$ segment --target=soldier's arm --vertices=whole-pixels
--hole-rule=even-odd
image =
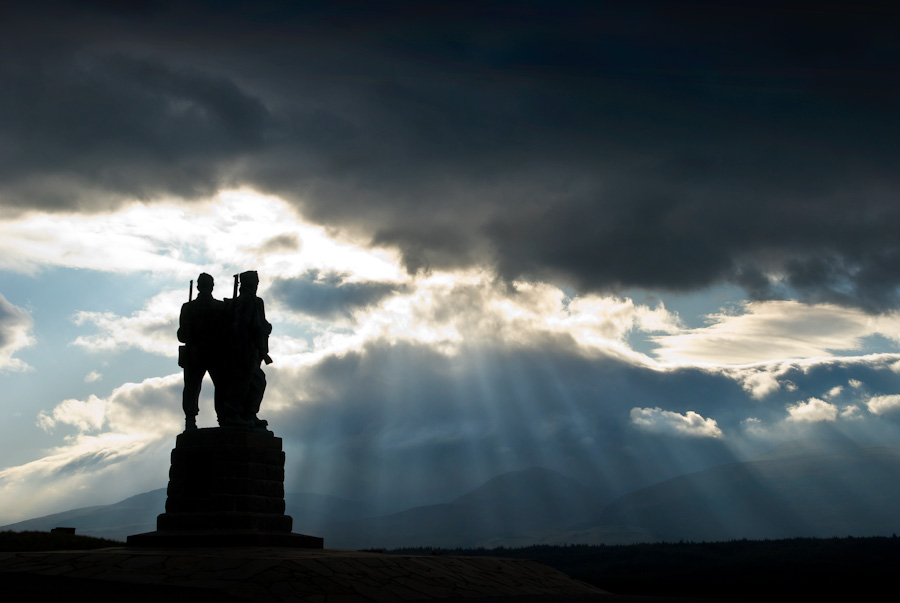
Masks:
[[[259,309],[262,327],[266,335],[270,335],[272,330],[272,326],[266,319],[265,314],[264,303],[261,298],[257,298],[259,301]]]
[[[268,353],[269,349],[268,342],[268,338],[272,330],[272,325],[265,319],[264,301],[260,298],[258,298],[258,304],[260,323],[262,327],[263,334],[261,338],[261,345],[260,349],[262,354],[262,359],[266,365],[272,364],[273,360]]]
[[[179,327],[177,331],[177,338],[182,343],[188,343],[189,335],[189,319],[187,318],[188,312],[188,303],[182,304],[179,322]]]

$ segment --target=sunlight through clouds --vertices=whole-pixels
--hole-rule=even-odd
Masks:
[[[592,296],[567,301],[561,289],[542,283],[514,283],[511,288],[496,282],[492,275],[481,272],[467,273],[437,273],[408,282],[400,289],[373,305],[353,310],[353,324],[323,325],[324,331],[315,337],[311,353],[319,356],[361,349],[367,341],[413,341],[428,344],[447,354],[454,354],[462,345],[469,346],[482,342],[501,343],[512,346],[539,346],[545,338],[569,340],[587,353],[606,353],[640,365],[653,365],[651,360],[629,349],[624,338],[634,330],[672,331],[678,328],[678,320],[661,305],[654,309],[636,305],[629,299]],[[278,312],[287,319],[290,312],[283,299]]]
[[[297,276],[309,270],[346,272],[354,277],[369,280],[401,280],[406,276],[399,264],[399,254],[379,249],[366,250],[350,241],[342,241],[336,232],[327,233],[326,228],[307,223],[283,200],[249,191],[228,191],[220,194],[212,211],[202,216],[196,224],[195,236],[204,242],[209,259],[220,265],[252,267],[268,278]]]
[[[77,214],[33,214],[0,220],[0,269],[33,274],[45,265],[126,273],[144,271],[165,273],[184,279],[195,277],[204,267],[219,267],[216,275],[225,283],[227,273],[221,268],[232,267],[241,270],[251,266],[269,277],[297,275],[311,268],[342,271],[372,279],[399,280],[403,275],[397,254],[382,250],[365,250],[326,234],[325,228],[304,222],[284,201],[249,191],[225,191],[206,202],[160,201],[151,205],[136,202],[113,213]]]
[[[337,4],[257,3],[247,10],[186,2],[154,2],[148,10],[124,10],[115,2],[52,2],[2,6],[0,74],[0,378],[0,514],[32,514],[107,503],[165,485],[172,442],[184,427],[183,374],[177,365],[179,312],[202,271],[215,277],[214,298],[231,298],[236,274],[255,269],[272,333],[261,414],[287,451],[286,487],[356,500],[445,502],[496,474],[536,466],[570,474],[610,500],[639,488],[721,464],[748,461],[804,438],[895,448],[900,440],[900,338],[899,147],[889,135],[900,115],[884,97],[884,54],[897,37],[881,14],[852,7],[806,13],[761,6],[746,14],[693,3],[676,17],[628,3],[505,3],[502,11],[412,6],[350,10]],[[754,514],[755,499],[703,513],[706,525]],[[200,395],[200,428],[217,424],[210,377]],[[560,489],[537,487],[528,494],[552,500]],[[220,334],[234,329],[233,316],[223,316]],[[230,361],[242,346],[222,346]]]
[[[155,221],[144,222],[146,208],[139,204],[75,221],[47,216],[42,223],[50,229],[89,229],[58,240],[58,265],[117,271],[160,270],[166,281],[195,279],[201,269],[216,276],[215,297],[231,297],[231,273],[256,267],[273,332],[270,344],[275,364],[266,369],[268,384],[264,412],[271,418],[316,415],[368,412],[369,421],[385,421],[381,432],[370,424],[365,436],[349,431],[333,444],[355,454],[366,445],[392,458],[425,449],[461,448],[474,437],[491,457],[480,461],[487,472],[493,463],[545,462],[571,447],[593,450],[604,442],[596,424],[631,425],[647,437],[670,436],[669,442],[725,441],[725,429],[748,446],[787,434],[785,422],[771,416],[726,424],[724,417],[709,418],[709,405],[680,413],[662,409],[671,396],[650,392],[641,399],[658,400],[659,406],[624,407],[599,420],[589,402],[605,394],[583,394],[580,383],[558,377],[555,392],[541,394],[540,376],[555,375],[557,359],[630,369],[678,378],[680,370],[700,370],[738,382],[750,398],[759,399],[795,389],[796,374],[840,359],[835,350],[855,348],[864,336],[878,332],[889,338],[897,320],[889,315],[874,320],[854,310],[783,302],[748,303],[733,313],[712,314],[709,326],[692,330],[660,300],[651,307],[624,296],[570,293],[549,282],[503,281],[488,267],[408,274],[395,249],[372,248],[306,222],[282,200],[246,191],[230,191],[202,204],[163,203]],[[117,465],[142,464],[165,448],[182,426],[180,372],[116,386],[109,395],[66,398],[37,414],[37,425],[63,441],[47,455],[48,464],[27,463],[8,469],[0,491],[32,490],[10,477],[32,475],[35,486],[51,478],[54,467],[71,471],[70,485],[111,479]],[[162,290],[130,313],[80,310],[70,316],[79,331],[68,343],[81,352],[130,350],[172,358],[177,354],[178,313],[187,293],[181,286]],[[815,398],[788,408],[791,421],[808,423],[865,418],[858,405],[836,406]],[[447,367],[455,367],[455,379],[480,381],[474,393],[458,385],[460,400],[442,400],[442,415],[432,416],[434,392],[416,389],[435,383],[447,390]],[[108,228],[124,259],[105,264],[94,256],[105,249],[99,234]],[[321,376],[338,366],[349,372],[337,380],[375,379],[371,384],[340,387]],[[386,374],[360,375],[358,363],[385,364]],[[637,352],[628,342],[635,336],[648,336],[650,352]],[[379,408],[354,407],[355,397],[378,396]],[[21,262],[52,262],[49,257],[29,256],[28,246],[18,249]],[[897,355],[869,358],[869,365],[887,367]],[[78,378],[87,383],[99,382],[101,373],[87,369]],[[504,427],[509,412],[522,416],[516,429]],[[820,396],[836,400],[844,390],[834,385]],[[161,220],[168,222],[167,233],[157,236]],[[211,408],[203,407],[204,418],[214,421]],[[104,368],[103,383],[116,383]]]
[[[0,221],[0,269],[33,274],[46,265],[126,273],[140,271],[188,274],[195,271],[195,266],[184,260],[179,249],[190,242],[192,233],[191,222],[185,211],[173,206],[134,204],[121,211],[105,214],[32,214]]]

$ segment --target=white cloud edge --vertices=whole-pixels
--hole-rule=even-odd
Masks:
[[[630,422],[639,429],[650,433],[690,437],[722,438],[723,434],[716,421],[711,418],[705,418],[694,411],[688,411],[683,414],[665,410],[659,407],[649,408],[633,407],[630,412]]]

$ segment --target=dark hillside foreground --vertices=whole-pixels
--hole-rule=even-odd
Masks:
[[[123,546],[124,542],[74,534],[45,532],[41,531],[1,531],[0,536],[0,552],[48,551],[53,550],[84,550],[110,547]]]
[[[878,599],[895,587],[900,556],[900,537],[890,537],[817,539],[811,538],[703,543],[686,542],[607,546],[582,545],[484,549],[397,549],[389,553],[468,555],[524,558],[533,559],[578,579],[618,595],[757,600],[808,600],[814,597],[828,598],[845,597],[849,600]]]

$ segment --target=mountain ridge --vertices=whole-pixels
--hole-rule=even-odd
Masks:
[[[532,544],[629,544],[639,542],[691,540],[696,541],[778,538],[888,535],[896,531],[900,517],[900,448],[808,445],[803,443],[779,448],[749,461],[723,464],[671,478],[607,501],[580,481],[550,469],[535,467],[498,474],[475,488],[447,502],[395,510],[380,508],[373,503],[308,492],[287,493],[287,513],[294,518],[294,531],[322,536],[331,548],[469,547],[524,546]],[[155,529],[155,516],[164,509],[165,489],[157,489],[116,503],[72,510],[12,524],[0,529],[48,529],[61,525],[75,526],[83,534],[122,539],[127,535]]]

